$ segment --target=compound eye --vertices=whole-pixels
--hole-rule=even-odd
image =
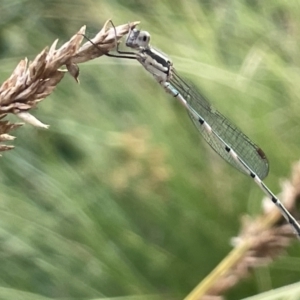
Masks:
[[[148,32],[144,31],[142,31],[142,33],[141,31],[138,39],[139,41],[139,45],[142,47],[147,47],[149,44],[150,38],[150,34]]]

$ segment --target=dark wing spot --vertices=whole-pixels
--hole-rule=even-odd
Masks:
[[[266,159],[267,158],[266,155],[260,147],[259,149],[258,147],[257,152],[262,159]]]

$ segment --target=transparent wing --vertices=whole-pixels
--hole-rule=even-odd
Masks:
[[[223,115],[213,108],[210,104],[201,94],[179,77],[174,69],[172,75],[170,82],[184,98],[187,101],[188,105],[199,117],[196,118],[195,115],[188,110],[190,116],[195,125],[209,145],[224,159],[230,164],[240,171],[246,173],[244,169],[233,158],[225,149],[226,145],[233,149],[239,157],[249,168],[253,172],[261,179],[263,179],[268,175],[269,165],[267,158],[262,149],[255,144]],[[204,128],[198,120],[202,119],[209,124],[214,133],[209,132]]]

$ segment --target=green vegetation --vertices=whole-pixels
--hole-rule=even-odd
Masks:
[[[80,86],[70,76],[66,76],[53,93],[31,113],[50,126],[50,130],[39,130],[28,125],[16,131],[15,149],[4,154],[1,159],[0,180],[0,299],[99,299],[116,297],[120,299],[183,299],[231,250],[230,239],[238,234],[242,216],[248,214],[254,216],[260,213],[263,194],[251,180],[228,165],[207,146],[191,122],[186,112],[173,98],[168,96],[137,62],[104,57],[80,66]],[[0,82],[4,81],[24,55],[32,59],[47,45],[59,37],[61,43],[67,40],[85,24],[90,37],[100,30],[106,20],[112,18],[116,25],[137,20],[141,21],[141,28],[150,31],[152,44],[170,56],[179,73],[193,81],[222,113],[227,116],[264,150],[270,160],[270,173],[266,182],[274,192],[280,191],[280,180],[289,176],[292,164],[299,159],[300,74],[299,63],[300,6],[297,1],[217,0],[174,0],[154,1],[130,0],[74,1],[2,0],[0,4]],[[259,268],[227,293],[227,299],[239,299],[296,282],[300,275],[299,244],[295,241],[284,256],[266,267]],[[289,292],[299,296],[299,288],[286,288],[284,295],[288,296]]]

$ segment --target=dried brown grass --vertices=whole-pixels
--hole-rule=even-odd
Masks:
[[[13,123],[2,119],[8,114],[13,114],[17,116],[22,120],[35,126],[45,128],[49,128],[28,112],[33,108],[41,101],[51,94],[55,88],[68,71],[75,79],[78,82],[79,69],[77,65],[101,56],[107,53],[116,47],[116,42],[128,33],[129,29],[136,26],[139,22],[133,22],[115,27],[109,27],[109,19],[100,31],[92,40],[93,44],[88,41],[80,47],[86,27],[84,26],[67,42],[57,49],[56,48],[58,40],[54,41],[50,48],[47,47],[40,52],[32,62],[28,62],[27,58],[21,60],[9,78],[0,86],[0,152],[12,149],[12,145],[6,145],[1,143],[15,139],[9,132],[21,126],[24,123]],[[64,66],[67,68],[59,69]]]
[[[271,202],[269,198],[263,198],[263,214],[254,219],[249,216],[243,217],[241,231],[238,237],[234,238],[232,242],[235,247],[219,265],[184,299],[187,300],[223,300],[225,293],[251,274],[254,269],[262,266],[266,266],[284,254],[287,248],[297,237],[292,228],[283,218],[276,206]],[[300,160],[293,165],[291,178],[282,182],[282,190],[280,197],[285,206],[295,216],[297,216],[297,205],[300,199]]]

